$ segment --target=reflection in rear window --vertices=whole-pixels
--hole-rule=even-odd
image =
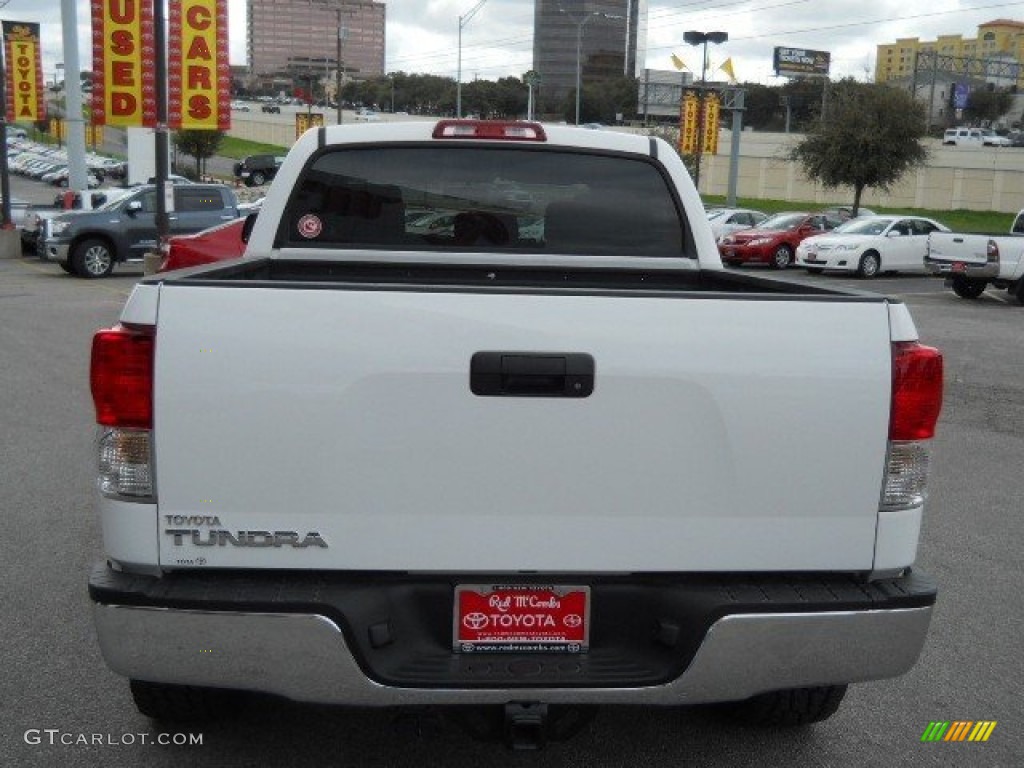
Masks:
[[[642,159],[586,153],[450,146],[343,148],[318,157],[306,171],[292,199],[279,236],[287,247],[320,247],[451,248],[478,251],[509,250],[596,255],[683,256],[683,230],[680,214],[668,184],[655,165]]]

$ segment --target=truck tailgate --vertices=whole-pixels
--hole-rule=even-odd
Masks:
[[[154,398],[161,565],[455,571],[693,571],[871,569],[889,412],[890,372],[888,313],[884,302],[706,296],[583,295],[201,286],[171,283],[160,289]],[[586,353],[594,358],[594,390],[589,397],[489,397],[470,391],[470,359],[479,351]]]
[[[985,264],[988,260],[988,244],[991,239],[990,235],[952,233],[944,232],[933,232],[929,235],[928,250],[928,258],[933,261],[940,262],[950,262],[957,261],[973,264]]]

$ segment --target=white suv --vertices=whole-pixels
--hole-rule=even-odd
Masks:
[[[970,146],[1010,146],[1011,142],[1008,138],[999,135],[991,128],[975,128],[959,127],[947,129],[944,133],[943,140],[943,145]]]

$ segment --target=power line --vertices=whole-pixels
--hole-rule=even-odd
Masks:
[[[771,31],[740,37],[731,37],[730,42],[762,40],[768,38],[870,26],[896,21],[911,20],[1019,6],[1019,1],[1002,3],[879,18],[875,19]],[[532,56],[533,36],[532,32],[527,35],[518,35],[463,45],[464,64],[479,72],[508,72],[511,67],[507,64],[483,64],[494,55],[487,52],[499,48],[512,49],[512,56]],[[662,29],[689,25],[692,21],[680,17],[679,11],[687,8],[718,12],[727,7],[747,4],[746,2],[710,3],[705,0],[697,0],[667,9],[658,9],[648,14],[648,28],[654,22]],[[441,62],[451,58],[451,49],[440,49],[407,56],[392,57],[388,63],[389,70],[403,69],[402,63],[422,65]],[[806,3],[810,0],[788,0],[784,2],[737,9],[719,14],[719,18],[760,12]],[[648,47],[646,53],[669,51],[679,46],[677,42],[668,45]],[[532,62],[524,61],[522,65],[528,68]],[[514,50],[518,48],[523,50],[518,55]],[[524,22],[526,16],[518,16]]]

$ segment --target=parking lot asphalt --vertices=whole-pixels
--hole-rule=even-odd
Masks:
[[[141,271],[120,266],[109,280],[86,281],[65,275],[58,266],[26,258],[0,261],[0,473],[0,506],[5,522],[0,551],[4,577],[4,646],[7,652],[0,696],[1,763],[11,766],[241,766],[245,765],[444,766],[810,766],[1018,766],[1024,750],[1022,644],[1024,523],[1018,482],[1024,447],[1024,381],[1020,374],[1024,309],[993,289],[976,301],[959,300],[935,278],[885,276],[869,283],[855,278],[788,273],[789,278],[883,292],[908,303],[924,342],[941,347],[946,359],[945,405],[934,447],[930,496],[917,564],[937,579],[941,591],[926,649],[913,671],[898,679],[852,686],[840,713],[827,722],[805,729],[770,731],[738,727],[701,709],[605,708],[578,736],[531,755],[506,753],[499,744],[478,743],[450,724],[436,728],[430,713],[343,709],[260,700],[236,720],[157,728],[134,710],[125,682],[104,667],[93,634],[86,583],[91,564],[103,557],[100,531],[93,509],[93,421],[87,374],[90,339],[94,329],[114,323]],[[987,744],[921,743],[921,735],[931,720],[984,720],[998,721]],[[200,734],[202,745],[151,745],[161,733]],[[792,482],[814,471],[813,457],[793,457]]]

